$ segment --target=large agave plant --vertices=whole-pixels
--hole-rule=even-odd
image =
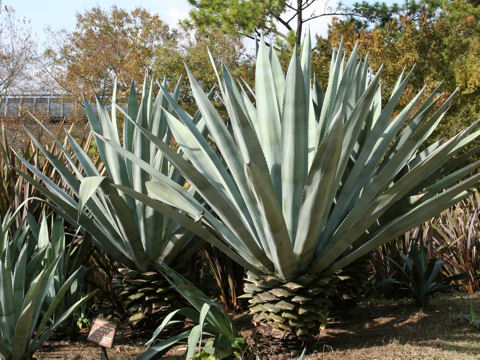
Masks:
[[[92,235],[94,242],[126,268],[120,268],[123,278],[115,280],[120,298],[132,315],[130,320],[138,320],[144,315],[167,304],[174,292],[160,274],[149,271],[153,262],[159,260],[172,265],[179,271],[188,267],[192,255],[198,248],[199,241],[193,244],[191,232],[139,201],[113,188],[106,191],[95,192],[96,179],[101,179],[101,175],[108,176],[112,182],[130,187],[136,191],[146,193],[145,182],[151,179],[149,173],[123,157],[102,142],[99,137],[106,136],[126,151],[130,151],[178,186],[182,186],[185,181],[179,172],[168,167],[166,160],[153,144],[147,141],[133,123],[126,118],[120,129],[117,109],[114,105],[109,113],[101,100],[97,98],[96,110],[85,100],[84,104],[91,129],[95,132],[96,146],[105,169],[92,161],[87,150],[81,147],[70,134],[66,132],[68,143],[63,145],[47,128],[43,127],[61,150],[61,156],[53,153],[43,146],[41,142],[26,129],[33,142],[60,174],[68,188],[67,192],[18,154],[17,155],[27,167],[42,183],[24,173],[30,182],[55,204],[57,212]],[[168,143],[171,137],[162,107],[168,107],[167,99],[160,93],[155,99],[153,95],[153,83],[145,82],[140,105],[134,83],[130,90],[126,111],[128,118],[133,118],[139,126],[147,129],[155,136]],[[180,90],[179,82],[172,97],[177,98]],[[111,103],[116,104],[115,89]],[[200,113],[194,121],[200,121]],[[78,198],[89,199],[83,202]]]
[[[382,107],[380,87],[381,68],[375,76],[369,76],[368,58],[357,61],[357,49],[346,59],[342,48],[333,53],[328,87],[324,95],[315,79],[312,87],[310,42],[308,37],[299,57],[295,50],[285,77],[277,57],[262,41],[257,53],[255,91],[236,82],[225,67],[219,76],[220,96],[228,112],[231,131],[191,73],[189,77],[193,94],[218,153],[211,146],[192,119],[167,92],[162,92],[173,110],[163,110],[169,126],[182,152],[171,150],[169,144],[145,128],[138,127],[191,185],[189,191],[107,136],[98,138],[106,142],[105,148],[113,150],[149,173],[152,179],[144,184],[150,196],[120,184],[116,188],[157,210],[174,217],[250,270],[245,288],[256,320],[268,322],[281,332],[305,332],[324,321],[331,289],[328,285],[334,274],[381,244],[413,227],[466,196],[469,189],[478,183],[480,175],[467,176],[478,166],[478,162],[447,172],[461,149],[477,138],[480,133],[471,126],[451,139],[422,147],[444,115],[453,96],[442,103],[437,89],[425,99],[422,91],[394,117],[394,110],[411,74],[401,75],[388,102]],[[111,189],[111,184],[98,177],[87,182]]]
[[[445,97],[436,90],[427,98],[422,91],[394,117],[394,111],[411,74],[401,74],[387,104],[381,105],[380,71],[371,77],[367,58],[357,61],[356,47],[347,61],[342,47],[333,52],[328,86],[324,94],[315,78],[312,85],[310,40],[307,36],[300,56],[294,51],[287,74],[283,72],[276,54],[261,41],[257,52],[255,91],[236,82],[224,66],[218,77],[221,98],[228,112],[230,130],[192,74],[188,72],[192,91],[209,133],[219,152],[215,151],[189,116],[163,88],[163,93],[173,111],[164,110],[168,124],[182,152],[173,151],[162,139],[146,129],[139,128],[196,190],[197,198],[112,140],[103,138],[109,147],[150,173],[152,180],[147,182],[148,197],[124,186],[118,186],[122,191],[160,211],[175,207],[203,226],[203,237],[250,270],[245,288],[256,320],[268,322],[282,333],[294,331],[298,334],[317,326],[325,319],[332,275],[380,245],[420,223],[466,196],[469,189],[478,183],[480,174],[469,176],[479,163],[468,164],[453,172],[446,171],[456,162],[456,154],[480,135],[471,126],[449,140],[438,141],[427,147],[423,145],[443,117],[453,97],[441,102]]]
[[[257,52],[255,92],[236,82],[225,67],[218,76],[222,101],[228,111],[230,130],[191,73],[189,77],[192,91],[209,133],[220,154],[214,151],[207,140],[197,129],[190,116],[164,91],[173,111],[164,111],[170,128],[183,153],[174,152],[164,141],[145,129],[141,129],[197,191],[201,201],[139,160],[135,163],[151,173],[153,180],[146,183],[149,198],[121,186],[121,190],[161,211],[164,203],[174,206],[202,225],[208,232],[205,237],[250,270],[245,288],[256,320],[269,322],[277,330],[301,333],[319,325],[325,318],[332,275],[383,243],[404,232],[466,196],[469,189],[479,182],[479,174],[467,177],[478,165],[478,161],[450,173],[446,172],[464,146],[471,143],[480,133],[470,127],[449,140],[435,142],[427,147],[421,147],[445,114],[453,95],[441,104],[438,88],[424,100],[423,90],[394,117],[394,110],[411,74],[401,75],[388,102],[381,105],[380,69],[375,76],[369,76],[368,58],[357,61],[357,49],[353,50],[347,62],[341,46],[332,56],[328,89],[322,92],[317,81],[311,79],[311,51],[308,36],[299,55],[294,51],[286,77],[275,54],[261,41]],[[125,151],[109,139],[108,144],[128,159],[135,160],[135,155]]]

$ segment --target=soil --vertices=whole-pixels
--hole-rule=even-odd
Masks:
[[[350,360],[377,359],[422,359],[447,360],[480,359],[480,330],[469,327],[466,321],[459,320],[459,315],[467,313],[471,302],[480,314],[480,294],[467,296],[440,297],[433,300],[428,308],[419,311],[408,301],[393,302],[389,301],[370,301],[361,304],[343,316],[329,319],[327,329],[323,329],[315,338],[304,341],[282,340],[269,337],[261,326],[252,326],[250,315],[233,315],[234,323],[247,344],[243,359],[270,359],[297,359],[306,347],[306,359]],[[37,354],[37,359],[100,359],[101,353],[99,346],[86,342],[87,331],[81,333],[79,339],[73,342],[61,341],[47,341]],[[125,360],[137,358],[145,349],[142,345],[147,337],[127,327],[121,327],[117,333],[113,348],[108,350],[109,359]],[[167,353],[162,359],[181,359],[186,347],[181,345]]]

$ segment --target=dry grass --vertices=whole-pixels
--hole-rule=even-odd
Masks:
[[[51,143],[51,138],[45,135],[44,132],[39,125],[35,122],[31,116],[24,116],[26,117],[11,118],[0,117],[0,134],[1,132],[1,124],[4,124],[7,139],[10,145],[11,146],[16,149],[22,149],[29,138],[22,127],[24,126],[36,136],[40,136],[42,142],[46,145]],[[63,121],[57,122],[53,122],[40,118],[39,120],[54,134],[58,136],[60,140],[64,138],[64,129],[69,129],[75,139],[81,143],[83,139],[87,137],[89,132],[89,128],[86,121],[82,119],[73,119],[67,118]]]

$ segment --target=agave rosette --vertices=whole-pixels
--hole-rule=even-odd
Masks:
[[[466,196],[469,190],[478,183],[480,174],[471,175],[480,162],[458,167],[456,155],[480,135],[474,124],[449,140],[438,141],[427,147],[425,143],[445,114],[455,94],[445,99],[437,87],[427,98],[421,90],[396,116],[398,101],[413,72],[401,75],[387,103],[382,107],[380,70],[372,77],[367,58],[358,60],[356,47],[347,59],[342,47],[333,52],[327,90],[323,93],[316,79],[311,77],[311,47],[308,35],[299,56],[295,50],[285,76],[276,54],[261,41],[258,47],[254,91],[245,83],[236,82],[225,67],[217,74],[221,99],[228,112],[230,130],[192,73],[188,71],[192,92],[211,140],[216,144],[216,152],[190,116],[163,87],[163,95],[170,105],[162,110],[181,152],[173,150],[168,143],[137,122],[137,127],[190,184],[190,191],[173,181],[106,134],[98,137],[106,146],[148,173],[151,179],[145,183],[148,195],[117,182],[120,191],[178,220],[251,271],[246,289],[251,297],[252,311],[284,328],[304,329],[315,325],[325,316],[318,299],[329,295],[323,289],[330,276],[383,243],[431,217]],[[101,180],[89,179],[92,184],[100,185]],[[448,172],[454,163],[458,170]]]
[[[275,54],[261,41],[257,56],[254,104],[243,87],[237,84],[225,67],[219,81],[222,100],[228,110],[231,132],[192,74],[188,72],[194,97],[213,141],[221,154],[216,153],[188,115],[168,93],[163,91],[173,110],[164,110],[170,128],[182,152],[176,153],[161,139],[145,129],[141,129],[145,135],[192,185],[208,207],[187,191],[155,171],[149,172],[153,179],[145,184],[150,196],[179,209],[205,226],[241,256],[246,267],[287,280],[306,272],[335,272],[389,239],[463,198],[479,179],[479,175],[469,176],[478,165],[478,160],[447,175],[444,170],[456,161],[455,155],[479,136],[474,124],[447,141],[438,141],[422,150],[422,145],[445,115],[454,94],[440,104],[444,94],[438,94],[438,88],[422,102],[423,90],[392,119],[394,110],[411,74],[401,75],[387,104],[382,109],[380,87],[381,68],[375,76],[369,76],[368,58],[357,63],[356,47],[345,64],[344,50],[333,51],[328,89],[324,95],[316,80],[310,85],[310,43],[308,38],[300,57],[294,52],[286,77]],[[103,138],[112,148],[130,159],[135,159],[134,154],[123,151],[110,140]],[[137,161],[137,165],[146,169],[145,162]],[[133,196],[145,199],[121,186]]]
[[[202,243],[198,240],[193,242],[191,232],[143,203],[108,185],[113,182],[146,194],[145,182],[151,179],[149,173],[123,157],[100,140],[101,135],[107,137],[125,150],[131,152],[173,182],[182,187],[185,181],[179,172],[169,167],[165,158],[141,133],[130,120],[126,120],[120,125],[119,113],[114,105],[110,112],[97,96],[96,110],[85,99],[84,103],[90,127],[95,133],[94,137],[101,164],[93,162],[87,149],[81,147],[67,130],[66,144],[63,144],[40,123],[58,146],[60,154],[52,152],[27,130],[33,142],[60,175],[68,191],[44,174],[18,154],[16,154],[36,177],[24,176],[53,203],[58,213],[90,234],[95,244],[115,258],[123,267],[119,268],[120,275],[112,284],[122,304],[131,315],[130,319],[135,322],[166,305],[176,294],[160,274],[152,270],[152,265],[158,260],[170,264],[186,275],[192,257]],[[140,103],[133,83],[131,88],[126,106],[122,103],[122,110],[137,123],[168,143],[171,136],[162,107],[168,107],[168,102],[161,92],[154,97],[153,92],[154,82],[145,82]],[[177,98],[180,91],[179,81],[172,96]],[[202,131],[199,113],[194,120]],[[111,103],[116,104],[116,88]],[[102,183],[106,184],[101,190],[97,187]]]

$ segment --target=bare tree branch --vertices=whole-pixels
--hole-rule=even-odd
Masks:
[[[325,13],[317,15],[312,16],[307,19],[302,22],[304,23],[319,18],[327,16],[354,16],[358,14],[352,13],[336,12],[332,12],[330,13]]]
[[[303,11],[307,9],[309,7],[316,1],[318,0],[313,0],[309,1],[306,1],[305,6],[304,4],[301,10]]]
[[[286,4],[286,7],[294,11],[297,11],[297,9],[289,4]]]
[[[13,10],[7,7],[0,9],[0,22],[2,25],[0,28],[0,93],[6,94],[10,89],[24,85],[29,77],[29,68],[36,60],[36,46],[31,33],[26,27],[26,21],[22,21],[15,18]]]
[[[292,19],[291,19],[288,21],[283,20],[281,17],[275,17],[275,19],[281,23],[283,25],[290,31],[293,30],[289,23]]]

